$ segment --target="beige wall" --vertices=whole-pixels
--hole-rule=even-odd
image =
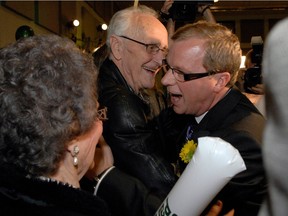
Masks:
[[[15,41],[15,33],[18,27],[22,25],[28,25],[33,28],[35,34],[54,33],[71,38],[72,33],[77,37],[77,44],[80,48],[85,49],[90,52],[94,50],[101,41],[104,42],[106,38],[106,32],[101,32],[97,31],[97,26],[105,22],[104,19],[109,21],[109,17],[119,9],[119,5],[125,3],[127,7],[133,3],[133,1],[87,1],[83,0],[71,1],[13,1],[9,0],[4,3],[0,3],[0,47]],[[250,4],[255,4],[255,9],[251,10],[231,10],[225,11],[217,10],[217,4],[215,4],[215,11],[212,12],[217,21],[225,25],[233,30],[239,38],[241,42],[241,47],[244,53],[251,48],[250,40],[252,36],[261,35],[265,41],[266,36],[275,23],[288,15],[288,11],[286,7],[280,10],[269,9],[261,10],[257,10],[258,6],[268,2],[267,0],[260,3],[254,2]],[[80,22],[80,26],[76,28],[67,28],[67,23],[77,18]],[[228,4],[232,7],[236,3],[232,1]],[[151,1],[151,4],[158,3],[155,1]],[[155,9],[159,8],[162,5],[158,5]]]
[[[15,33],[18,28],[19,27],[23,25],[27,25],[31,27],[34,31],[35,34],[43,34],[52,33],[50,32],[44,28],[37,25],[32,21],[24,17],[14,13],[12,11],[8,10],[7,9],[0,6],[0,21],[1,19],[0,26],[0,47],[6,46],[8,44],[16,41],[15,37]]]
[[[83,1],[40,1],[36,3],[33,1],[25,1],[21,2],[12,1],[8,1],[3,5],[0,4],[0,48],[10,43],[15,41],[15,32],[20,26],[27,25],[31,27],[36,35],[43,34],[56,34],[70,38],[74,35],[77,37],[77,45],[81,48],[91,53],[98,45],[100,41],[105,41],[106,33],[100,32],[97,31],[97,26],[105,22],[89,5],[88,5]],[[80,22],[80,27],[69,28],[66,24],[70,21],[72,21],[77,18]]]

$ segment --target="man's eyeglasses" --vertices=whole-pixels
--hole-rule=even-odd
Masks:
[[[160,48],[159,45],[155,44],[147,44],[133,39],[125,36],[118,36],[134,42],[139,44],[145,46],[146,48],[147,53],[152,54],[157,54],[159,51],[160,50],[166,55],[168,53],[168,49],[166,48]]]
[[[97,112],[96,116],[97,120],[102,121],[108,120],[107,115],[107,107],[103,107],[105,108],[101,108],[97,110]]]
[[[208,76],[213,75],[217,73],[217,71],[209,71],[201,73],[185,73],[179,70],[172,67],[168,64],[166,59],[164,59],[163,62],[163,67],[166,72],[170,69],[171,69],[172,73],[177,81],[182,82],[184,82],[201,78]]]

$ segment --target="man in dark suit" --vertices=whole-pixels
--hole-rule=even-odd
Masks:
[[[166,59],[166,73],[161,82],[166,86],[171,97],[171,101],[174,111],[179,114],[190,114],[195,117],[195,122],[191,122],[189,126],[193,130],[185,130],[182,135],[183,139],[178,146],[178,153],[181,149],[185,140],[192,139],[197,142],[197,138],[204,136],[210,136],[219,137],[230,143],[238,149],[246,164],[247,170],[235,176],[218,194],[214,199],[220,199],[223,203],[223,209],[221,215],[232,209],[235,209],[235,215],[241,215],[246,216],[258,214],[259,208],[266,193],[267,188],[261,153],[262,134],[265,121],[263,117],[251,102],[240,92],[232,88],[235,82],[240,65],[241,59],[241,52],[240,43],[237,37],[232,32],[222,25],[200,21],[196,23],[187,25],[177,30],[172,37],[172,44]],[[180,162],[180,172],[186,165]],[[210,165],[212,170],[213,164]]]

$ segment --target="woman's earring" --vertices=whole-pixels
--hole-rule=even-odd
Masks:
[[[78,160],[77,155],[79,154],[79,150],[80,151],[78,146],[76,144],[73,149],[72,155],[73,157],[73,164],[76,168],[78,165]]]

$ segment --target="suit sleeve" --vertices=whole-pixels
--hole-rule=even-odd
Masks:
[[[162,199],[149,191],[144,185],[144,184],[137,179],[122,172],[116,168],[109,172],[101,182],[98,191],[97,196],[105,200],[109,207],[113,215],[138,216],[149,216],[154,215],[158,208],[162,204]]]
[[[233,208],[235,209],[235,215],[246,216],[250,216],[257,215],[262,203],[266,193],[267,189],[267,183],[265,177],[265,173],[263,165],[261,150],[259,144],[250,136],[246,133],[240,132],[229,135],[231,136],[227,140],[231,143],[233,143],[233,146],[238,149],[245,163],[247,170],[244,171],[238,174],[228,182],[228,183],[220,192],[216,197],[214,201],[219,200],[223,201],[223,206],[222,213],[226,213]]]

